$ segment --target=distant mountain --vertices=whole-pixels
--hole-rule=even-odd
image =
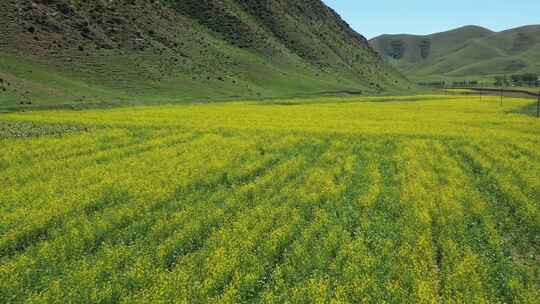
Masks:
[[[1,0],[0,8],[0,105],[15,103],[25,96],[44,103],[129,100],[134,101],[170,101],[193,99],[268,97],[341,91],[361,91],[366,94],[397,90],[407,87],[409,83],[373,51],[364,37],[354,31],[331,9],[318,0],[297,1],[293,0],[114,0],[77,1],[67,0]]]
[[[499,32],[495,32],[478,26],[468,26],[445,32],[425,36],[411,35],[383,35],[370,40],[372,47],[404,74],[414,79],[425,79],[441,77],[465,77],[532,72],[540,72],[540,25],[532,25]]]

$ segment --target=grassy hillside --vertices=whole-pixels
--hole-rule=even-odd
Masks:
[[[350,28],[340,17],[318,0],[297,2],[289,0],[265,2],[250,0],[147,1],[139,0],[96,1],[56,0],[7,0],[0,3],[0,76],[4,84],[0,83],[0,106],[9,106],[31,99],[34,104],[109,102],[166,102],[184,100],[249,97],[268,97],[301,94],[311,94],[328,91],[361,91],[368,94],[394,91],[410,85],[396,71],[386,65],[370,47],[365,39]]]
[[[477,26],[469,26],[446,32],[426,36],[404,35],[384,35],[373,39],[369,42],[379,53],[399,70],[411,78],[418,80],[473,77],[484,77],[502,74],[508,74],[534,72],[540,72],[540,25],[533,25],[500,32],[494,32]]]

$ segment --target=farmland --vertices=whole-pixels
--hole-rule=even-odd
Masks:
[[[414,303],[534,303],[540,295],[540,120],[533,117],[532,100],[506,98],[502,107],[498,97],[452,96],[415,96],[407,97],[382,97],[328,98],[133,107],[76,111],[43,111],[0,114],[0,303],[217,303],[357,303],[361,302]]]

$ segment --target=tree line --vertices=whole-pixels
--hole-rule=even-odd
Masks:
[[[421,86],[425,86],[442,88],[461,87],[468,87],[489,86],[493,85],[497,87],[540,87],[540,74],[532,73],[526,73],[522,74],[506,75],[498,76],[494,76],[494,83],[486,83],[476,80],[446,81],[441,80],[435,81],[428,81],[418,82],[417,84]]]
[[[526,73],[524,74],[516,74],[508,76],[504,75],[505,76],[495,76],[495,86],[519,86],[540,87],[540,75],[535,73]]]

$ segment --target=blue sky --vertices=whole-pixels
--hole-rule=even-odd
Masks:
[[[369,39],[381,34],[396,34],[400,33],[417,34],[427,34],[444,31],[466,25],[479,25],[495,31],[503,30],[524,25],[540,24],[540,0],[456,0],[450,1],[428,0],[322,0],[328,5],[333,8],[356,30]]]

